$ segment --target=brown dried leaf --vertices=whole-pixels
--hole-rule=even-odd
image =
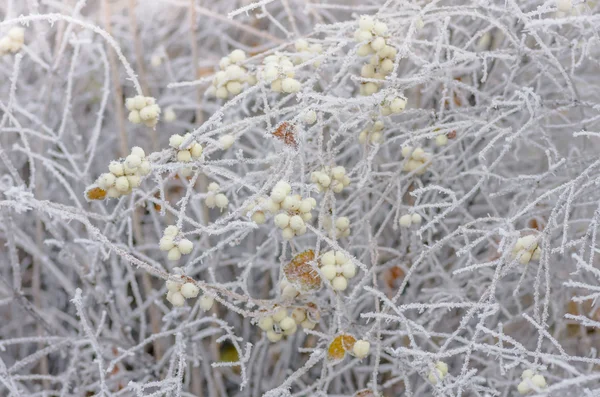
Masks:
[[[356,392],[353,397],[376,397],[378,396],[373,390],[369,389],[364,389]]]
[[[297,148],[297,143],[295,138],[296,130],[295,126],[293,124],[286,122],[282,122],[275,130],[272,134],[273,135],[285,143],[285,144],[294,148]]]
[[[87,198],[90,200],[103,200],[106,196],[106,191],[98,187],[94,187],[86,192]]]
[[[315,259],[315,255],[313,250],[308,250],[298,254],[286,265],[283,268],[284,273],[288,281],[301,291],[304,292],[320,288],[321,284],[321,279],[317,271],[309,263]]]
[[[356,341],[356,340],[353,336],[346,334],[341,334],[336,337],[331,343],[328,349],[328,359],[334,361],[340,360],[344,358],[346,352],[351,351]]]

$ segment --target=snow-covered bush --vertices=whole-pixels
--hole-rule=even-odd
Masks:
[[[600,396],[600,266],[598,236],[600,224],[600,35],[600,2],[589,0],[352,0],[330,1],[286,0],[171,0],[23,1],[0,1],[0,359],[0,396],[353,396],[357,397],[394,396]]]

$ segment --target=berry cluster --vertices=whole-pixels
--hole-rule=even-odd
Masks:
[[[276,214],[280,209],[280,204],[275,202],[270,198],[259,198],[258,200],[249,204],[246,208],[246,212],[252,212],[251,220],[258,224],[264,224],[266,221],[266,217],[265,212]]]
[[[356,274],[356,266],[340,251],[332,251],[334,250],[324,253],[320,260],[320,270],[324,277],[331,282],[332,288],[337,291],[343,291],[347,288],[349,279],[353,278]]]
[[[534,374],[533,370],[527,369],[522,372],[522,380],[519,384],[517,388],[520,394],[526,394],[531,391],[537,391],[534,389],[542,389],[546,388],[547,384],[545,379],[543,375],[538,374]]]
[[[528,235],[518,239],[512,251],[513,258],[518,259],[521,264],[528,264],[532,260],[539,260],[541,256],[541,249],[538,245],[536,237],[532,235]]]
[[[330,238],[334,238],[347,237],[350,235],[350,223],[349,218],[345,217],[338,217],[335,222],[335,225],[333,225],[330,216],[325,216],[323,220],[323,225],[325,229],[329,231]]]
[[[428,378],[431,383],[435,385],[439,382],[440,382],[445,378],[448,373],[448,366],[445,362],[441,361],[437,361],[435,364],[434,369],[429,372]]]
[[[313,198],[302,199],[301,195],[291,195],[291,187],[286,181],[279,181],[272,190],[270,197],[270,201],[280,206],[281,210],[286,211],[276,215],[274,219],[275,225],[281,229],[283,238],[289,240],[295,236],[299,236],[305,234],[307,230],[305,223],[313,218],[311,212],[316,206],[316,200]]]
[[[414,149],[410,146],[406,146],[402,148],[402,156],[408,160],[404,163],[403,170],[409,172],[416,171],[416,175],[422,175],[427,171],[427,167],[426,163],[430,160],[430,154],[426,153],[421,147],[414,148]]]
[[[182,284],[171,280],[167,280],[166,284],[168,292],[166,298],[173,306],[180,307],[184,305],[185,299],[189,299],[194,298],[198,296],[200,290],[195,284],[191,282],[187,282]]]
[[[194,140],[190,142],[186,149],[180,149],[183,142],[188,139],[192,135],[189,133],[187,133],[183,136],[176,134],[172,135],[169,140],[169,145],[177,151],[175,156],[177,161],[185,163],[195,160],[199,159],[203,152],[203,146]],[[189,167],[181,169],[180,174],[186,178],[192,174],[192,169]]]
[[[158,122],[161,111],[160,107],[156,102],[155,98],[151,97],[145,97],[141,95],[136,96],[131,98],[127,98],[125,103],[126,107],[130,112],[128,116],[129,121],[135,124],[143,123],[149,127],[155,127]]]
[[[272,84],[271,85],[271,90],[275,92],[295,93],[301,90],[301,85],[298,80],[294,79],[295,75],[294,66],[288,57],[280,55],[271,55],[264,58],[264,68],[261,74],[262,79]]]
[[[189,240],[181,237],[179,229],[176,226],[172,225],[164,229],[163,236],[158,244],[161,251],[168,251],[168,259],[172,261],[176,261],[180,259],[182,254],[186,255],[191,253],[193,248],[193,243]]]
[[[285,308],[281,307],[271,316],[262,317],[258,322],[258,327],[265,331],[268,339],[274,343],[279,341],[285,336],[292,336],[297,330],[299,325],[306,329],[313,329],[319,321],[318,311],[314,305],[307,310],[300,308],[293,309],[291,313]]]
[[[355,31],[354,37],[357,42],[362,43],[357,52],[358,56],[367,56],[373,54],[368,64],[363,65],[361,72],[362,77],[371,79],[382,80],[393,71],[394,66],[394,62],[397,52],[395,48],[387,44],[386,40],[388,28],[386,24],[380,21],[374,20],[371,16],[362,15],[359,21],[359,29]],[[372,82],[366,82],[361,84],[360,91],[361,95],[371,95],[379,91],[379,84]]]
[[[344,166],[337,166],[332,168],[322,168],[321,171],[316,171],[311,174],[311,181],[316,184],[320,192],[324,191],[330,188],[334,193],[339,193],[350,184],[350,180],[346,173]]]
[[[130,155],[128,155],[124,161],[113,161],[108,165],[109,172],[100,175],[96,182],[99,187],[106,192],[106,197],[115,198],[131,193],[132,189],[140,186],[142,176],[147,175],[150,171],[150,163],[145,157],[145,153],[143,149],[139,147],[133,147]]]
[[[208,89],[207,93],[221,99],[226,99],[237,95],[242,92],[244,83],[248,83],[252,85],[256,83],[254,76],[249,73],[241,64],[246,60],[246,55],[244,51],[236,49],[227,56],[222,58],[219,64],[220,69],[215,75],[212,82],[212,86]]]
[[[421,215],[415,213],[411,215],[409,214],[402,215],[399,220],[399,224],[401,227],[408,228],[412,226],[410,225],[420,225],[422,221],[422,219]]]
[[[322,53],[322,45],[317,43],[313,44],[309,44],[307,40],[303,39],[298,39],[295,43],[295,48],[298,54],[294,59],[295,64],[303,63],[321,53]],[[315,61],[312,66],[319,67],[320,65],[320,61]]]
[[[359,135],[359,141],[362,145],[368,142],[372,144],[377,144],[381,143],[383,139],[383,135],[381,131],[383,131],[384,127],[384,123],[380,120],[376,120],[370,128],[364,129]]]
[[[6,36],[0,38],[0,56],[1,56],[9,52],[14,53],[19,52],[24,43],[24,35],[25,31],[24,28],[18,27],[12,27],[8,32]]]
[[[405,98],[391,96],[387,96],[384,100],[380,107],[381,109],[381,113],[383,116],[387,116],[391,114],[397,114],[401,112],[405,109],[407,102]]]
[[[222,193],[218,193],[220,190],[220,185],[215,182],[211,182],[208,186],[208,191],[205,199],[205,203],[207,207],[212,209],[218,207],[222,211],[227,208],[229,202],[226,196]]]

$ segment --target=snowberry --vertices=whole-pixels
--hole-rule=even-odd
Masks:
[[[251,217],[251,220],[256,223],[259,224],[264,224],[266,221],[266,217],[264,213],[260,211],[256,211],[258,212],[253,213]]]
[[[295,235],[295,234],[294,230],[289,227],[287,227],[282,230],[282,237],[286,240],[291,240]]]
[[[180,251],[176,246],[168,251],[167,258],[172,261],[176,261],[180,259],[181,257],[181,253]]]
[[[184,139],[181,135],[177,134],[173,134],[169,139],[169,145],[173,148],[178,149],[181,145],[182,144]]]
[[[153,127],[157,124],[161,110],[159,106],[156,104],[156,100],[152,97],[146,97],[139,95],[131,98],[127,98],[125,103],[126,107],[130,112],[128,116],[129,121],[136,124],[143,122],[146,126]]]
[[[128,179],[124,175],[120,177],[116,178],[115,185],[116,189],[121,192],[126,192],[129,190],[130,186]]]
[[[289,224],[290,218],[287,214],[283,213],[282,213],[275,215],[274,221],[276,226],[282,229],[288,226]]]
[[[199,289],[195,284],[191,283],[187,283],[183,284],[180,291],[184,298],[188,299],[197,297],[198,295],[200,290]]]
[[[271,330],[267,332],[267,337],[269,340],[270,341],[274,343],[282,339],[283,335],[281,334],[275,333],[275,332]]]
[[[349,219],[346,217],[340,217],[336,219],[335,224],[336,228],[340,229],[341,230],[347,229],[349,227],[350,223]]]
[[[172,306],[180,307],[184,305],[185,301],[185,299],[183,295],[179,292],[170,292],[170,290],[166,298],[174,305]]]
[[[363,340],[359,340],[354,343],[352,350],[352,351],[355,356],[362,359],[368,355],[370,350],[370,343],[367,341]]]
[[[399,223],[401,227],[405,227],[406,228],[410,227],[412,223],[412,219],[411,215],[407,214],[400,216],[400,218]]]
[[[214,299],[210,296],[206,295],[202,295],[200,299],[199,300],[199,304],[200,308],[204,311],[207,311],[211,309],[214,303]]]
[[[159,249],[163,251],[167,251],[171,250],[174,246],[175,245],[173,239],[173,237],[165,235],[166,236],[163,236],[159,242]]]
[[[260,319],[259,319],[258,323],[259,329],[260,327],[263,331],[267,331],[271,329],[272,329],[274,322],[273,323],[273,318],[269,316],[270,317],[264,317]]]
[[[136,188],[140,186],[141,184],[141,178],[137,175],[128,175],[127,177],[128,183],[129,181],[130,188]]]
[[[183,239],[178,242],[177,246],[181,254],[190,254],[193,248],[193,244],[190,240],[186,239]]]
[[[441,361],[437,361],[439,362],[436,362],[433,370],[429,372],[428,378],[431,383],[435,385],[440,381],[444,379],[448,372],[448,368],[447,364]]]
[[[171,225],[166,228],[165,229],[163,233],[164,236],[169,236],[173,237],[177,235],[179,232],[179,230],[176,226],[172,225]]]
[[[359,28],[362,30],[369,31],[373,29],[375,25],[375,22],[371,16],[366,15],[362,15],[359,20]]]
[[[317,116],[315,111],[313,110],[308,110],[304,115],[303,119],[306,124],[313,124],[316,122]]]
[[[334,265],[326,265],[321,268],[322,275],[327,279],[331,281],[332,280],[336,277],[337,273],[336,268]]]
[[[171,292],[176,292],[180,290],[181,284],[178,283],[170,280],[167,280],[166,283],[167,290]]]
[[[413,224],[418,225],[422,222],[422,218],[421,215],[417,214],[413,214],[411,217],[411,220]]]
[[[272,191],[270,196],[273,201],[277,203],[281,203],[287,197],[287,193],[282,189],[275,187]]]
[[[224,194],[220,193],[215,196],[215,205],[222,210],[228,207],[228,200],[226,196]]]
[[[435,137],[435,142],[437,146],[445,146],[448,142],[448,137],[444,134],[440,134]]]
[[[228,134],[227,134],[220,137],[219,142],[221,146],[224,150],[228,149],[232,146],[235,141],[235,139],[232,135]]]
[[[385,39],[381,37],[377,37],[371,42],[371,46],[374,51],[379,51],[384,48],[386,44]]]
[[[342,265],[342,273],[345,278],[350,279],[348,278],[353,278],[356,274],[356,267],[353,263],[349,262]]]
[[[332,281],[332,286],[334,290],[339,291],[344,291],[347,287],[348,283],[346,278],[342,276],[336,276]]]
[[[186,150],[179,150],[177,154],[177,161],[182,162],[189,162],[193,159],[192,158],[190,151]]]

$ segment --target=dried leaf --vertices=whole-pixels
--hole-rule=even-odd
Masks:
[[[314,250],[307,250],[297,255],[286,265],[283,268],[284,273],[288,281],[294,285],[298,289],[303,292],[319,289],[321,285],[321,278],[317,272],[310,264],[310,262],[315,260]]]
[[[353,336],[346,334],[341,334],[334,339],[329,346],[328,351],[328,359],[334,361],[340,360],[344,358],[346,352],[351,351],[353,347],[356,340]]]
[[[90,200],[103,200],[106,196],[106,191],[98,187],[94,187],[86,192],[87,198]]]
[[[294,125],[287,122],[282,122],[276,129],[272,134],[279,139],[285,143],[285,144],[294,148],[297,148],[297,143],[295,138],[296,130]]]

